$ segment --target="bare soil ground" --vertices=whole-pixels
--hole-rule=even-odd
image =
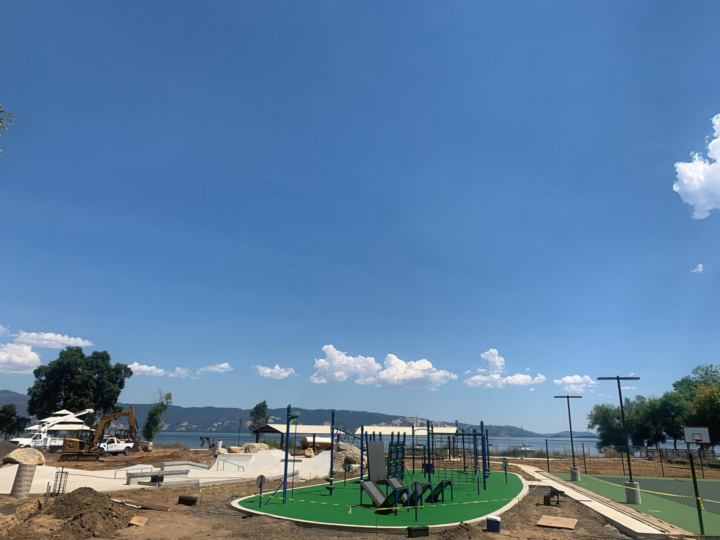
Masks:
[[[88,489],[82,489],[51,502],[47,509],[36,514],[22,523],[0,528],[0,538],[11,540],[31,540],[55,538],[61,540],[72,540],[92,537],[137,540],[195,540],[200,537],[223,538],[269,539],[291,537],[295,540],[328,539],[398,539],[398,535],[346,532],[301,527],[287,521],[260,517],[245,517],[227,505],[230,501],[244,494],[255,494],[253,483],[245,483],[206,488],[201,491],[196,488],[141,489],[136,491],[101,494]],[[502,536],[524,540],[535,539],[545,540],[583,537],[590,538],[623,539],[627,538],[602,520],[600,516],[571,500],[563,501],[560,508],[541,506],[543,490],[535,489],[518,506],[502,516]],[[482,523],[474,526],[463,525],[436,536],[444,540],[491,538],[499,535],[485,532]],[[542,515],[574,518],[579,520],[575,530],[544,529],[535,525]],[[165,505],[172,509],[168,512],[134,509],[112,502],[111,498]],[[176,504],[180,495],[197,496],[202,501],[198,506],[190,507]],[[133,516],[148,517],[145,527],[127,526]],[[0,508],[11,499],[0,496]],[[27,501],[26,505],[37,505],[36,501]],[[278,485],[270,482],[271,490]]]
[[[669,464],[663,460],[662,465],[659,460],[632,459],[633,476],[663,477],[663,471],[665,477],[691,478],[691,472],[689,468],[682,468],[676,465]],[[585,473],[585,466],[588,474],[617,475],[615,476],[627,475],[627,460],[623,461],[619,458],[608,459],[604,458],[588,458],[583,462],[582,456],[576,456],[576,463],[581,473]],[[550,459],[550,472],[564,472],[568,473],[572,464],[572,459]],[[508,458],[510,463],[519,463],[533,465],[547,471],[547,460],[543,458]],[[705,468],[703,476],[707,479],[720,479],[720,470]],[[700,466],[695,470],[699,478],[703,478]],[[493,456],[491,460],[499,461],[503,458]]]
[[[156,448],[151,452],[136,452],[126,456],[121,454],[117,456],[104,455],[99,461],[72,461],[60,462],[60,453],[46,455],[46,465],[57,467],[65,466],[71,468],[81,470],[106,470],[117,469],[140,464],[149,464],[159,468],[161,462],[174,461],[191,461],[210,465],[214,464],[215,459],[209,450],[190,450],[180,445],[175,446]]]

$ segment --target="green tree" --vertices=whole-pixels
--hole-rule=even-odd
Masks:
[[[162,390],[158,390],[158,396],[154,400],[154,404],[149,411],[142,429],[143,438],[147,441],[152,441],[162,430],[162,416],[168,409],[172,402],[172,397],[171,393],[163,394]]]
[[[588,414],[588,429],[597,431],[599,439],[598,446],[625,446],[623,435],[623,430],[621,420],[620,407],[609,404],[596,404]]]
[[[689,401],[693,401],[696,393],[699,386],[704,385],[720,385],[720,365],[702,364],[697,366],[692,370],[692,374],[684,377],[672,384],[674,389]]]
[[[637,396],[633,399],[625,399],[626,420],[628,428],[628,432],[632,445],[650,447],[666,441],[666,437],[662,420],[660,414],[660,400],[656,398],[648,399],[643,396]]]
[[[253,429],[259,428],[267,424],[269,417],[267,413],[268,406],[265,400],[256,405],[250,412],[250,416]]]
[[[715,442],[720,441],[720,386],[716,384],[702,385],[698,386],[695,397],[693,402],[694,412],[692,419],[692,424],[700,426],[708,426],[711,441]]]
[[[21,432],[26,428],[31,419],[20,416],[17,412],[15,404],[7,404],[0,407],[0,435],[1,433],[6,441],[13,436]]]
[[[28,412],[41,419],[60,409],[66,409],[76,412],[89,408],[94,409],[97,416],[114,411],[120,394],[124,387],[126,379],[132,376],[132,370],[125,364],[119,363],[111,364],[111,356],[105,351],[101,352],[95,351],[87,357],[81,347],[68,347],[60,352],[59,358],[34,370],[35,382],[28,390]]]
[[[658,413],[662,423],[664,431],[668,437],[672,438],[674,443],[674,448],[677,449],[677,440],[683,438],[683,434],[682,427],[687,424],[688,420],[692,414],[692,404],[685,395],[677,391],[667,392],[659,399]]]
[[[7,131],[7,126],[12,125],[13,121],[12,120],[16,119],[16,116],[6,110],[0,105],[0,137],[2,133]],[[0,155],[5,152],[1,149],[0,149]],[[0,164],[4,161],[1,157],[0,159]]]

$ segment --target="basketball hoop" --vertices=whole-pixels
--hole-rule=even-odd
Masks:
[[[684,438],[686,443],[693,443],[697,445],[706,444],[711,444],[711,441],[708,427],[694,426],[684,426],[683,428]]]

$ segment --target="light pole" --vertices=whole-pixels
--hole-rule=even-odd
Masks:
[[[567,400],[568,413],[570,433],[571,443],[571,450],[573,463],[573,467],[576,467],[575,457],[574,450],[574,443],[572,429],[572,424],[570,408],[570,403],[569,399],[574,398],[578,398],[579,400],[583,396],[575,396],[567,395],[565,396],[553,396],[556,398],[563,399]]]
[[[628,483],[633,484],[633,480],[631,464],[631,458],[629,446],[629,442],[624,413],[624,408],[621,387],[621,381],[626,380],[640,380],[639,377],[632,376],[624,377],[617,376],[613,377],[598,377],[597,380],[615,380],[617,381],[620,404],[621,416],[623,426],[624,438],[626,445],[628,463],[629,481]],[[628,503],[640,504],[640,492],[636,489],[631,488],[629,491],[626,484],[626,494],[628,498]]]

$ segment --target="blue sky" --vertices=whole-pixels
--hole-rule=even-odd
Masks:
[[[176,404],[250,407],[265,398],[272,407],[349,408],[461,421],[521,425],[538,432],[565,429],[564,404],[551,398],[570,384],[585,397],[573,403],[577,427],[593,404],[618,397],[611,384],[587,382],[599,376],[634,373],[642,378],[628,394],[659,395],[697,364],[719,361],[720,185],[713,119],[720,111],[716,2],[570,2],[544,3],[434,2],[241,2],[4,3],[0,103],[19,117],[0,141],[5,161],[0,166],[0,325],[0,387],[24,392],[32,383],[31,367],[57,358],[58,347],[71,343],[109,352],[114,360],[138,366],[121,397],[124,402],[149,402],[157,387],[173,393]]]

